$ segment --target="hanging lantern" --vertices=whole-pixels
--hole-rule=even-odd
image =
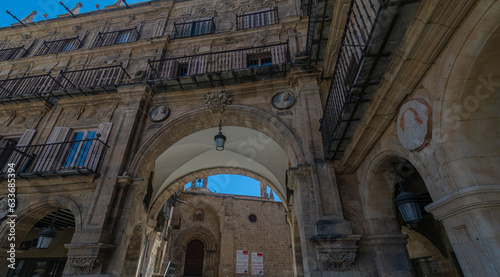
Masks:
[[[214,139],[217,151],[221,151],[224,150],[224,145],[226,140],[226,136],[223,135],[221,129],[222,131],[221,122],[220,120],[219,131],[220,132],[216,135],[215,135]]]
[[[37,248],[42,249],[46,249],[49,247],[56,235],[56,233],[52,228],[56,221],[59,210],[59,208],[52,219],[51,226],[50,224],[49,228],[44,230],[39,233],[39,237],[37,245]]]
[[[403,218],[406,223],[416,223],[422,221],[422,217],[420,209],[419,201],[419,197],[416,195],[405,191],[401,181],[401,178],[398,172],[396,170],[396,181],[399,186],[400,193],[395,197],[394,202],[398,208]]]

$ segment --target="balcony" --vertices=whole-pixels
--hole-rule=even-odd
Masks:
[[[320,128],[326,160],[337,160],[341,159],[368,107],[370,101],[377,90],[380,82],[392,58],[391,54],[396,51],[408,25],[408,15],[416,6],[409,1],[367,0],[353,0],[351,5],[332,79],[324,110]],[[398,16],[404,12],[407,16]]]
[[[57,91],[53,91],[51,95],[58,98],[76,95],[86,95],[103,94],[116,92],[118,86],[125,83],[130,77],[121,64],[120,65],[104,67],[86,69],[71,71],[61,71],[57,79],[58,86]]]
[[[124,30],[105,32],[99,32],[96,38],[92,47],[98,47],[119,44],[133,42],[137,41],[139,37],[139,33],[136,27]]]
[[[10,164],[15,169],[16,177],[27,179],[74,175],[93,175],[98,176],[101,168],[104,157],[109,146],[104,143],[97,138],[92,139],[62,142],[27,146],[8,146],[0,149],[0,178],[6,179]]]
[[[3,61],[12,60],[18,58],[20,58],[25,55],[27,51],[23,46],[20,47],[15,48],[1,49],[0,52],[0,62]]]
[[[52,41],[46,42],[48,41],[44,41],[38,50],[35,54],[35,56],[43,55],[47,54],[63,52],[70,51],[78,49],[82,45],[82,41],[79,39],[79,35],[78,37]]]
[[[175,58],[171,58],[152,61],[148,61],[149,66],[148,71],[148,81],[154,90],[159,91],[172,91],[192,89],[203,87],[209,87],[222,86],[273,78],[285,77],[290,65],[290,54],[287,42],[273,45],[195,55]]]
[[[174,28],[172,36],[173,39],[191,37],[215,33],[215,24],[213,18],[209,18],[211,19],[190,22],[182,23],[174,23]]]
[[[0,104],[4,105],[8,103],[20,103],[38,101],[46,101],[53,104],[53,100],[51,92],[59,86],[56,80],[49,74],[42,75],[32,76],[26,77],[0,80]]]
[[[72,97],[76,95],[90,95],[112,93],[116,92],[118,86],[127,83],[130,77],[123,67],[120,65],[104,67],[85,69],[73,71],[61,71],[56,79],[49,74],[2,80],[0,80],[0,104],[4,105],[10,103],[20,103],[38,101],[46,101],[54,105],[56,98]]]
[[[277,24],[279,23],[278,10],[277,6],[270,10],[249,13],[242,15],[236,15],[236,26],[237,30],[241,30]]]

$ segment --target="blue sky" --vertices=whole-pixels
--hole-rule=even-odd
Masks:
[[[0,0],[2,7],[0,17],[0,27],[10,26],[13,23],[17,23],[17,21],[4,11],[8,10],[19,19],[21,20],[35,10],[37,11],[34,21],[38,21],[45,20],[42,14],[46,13],[49,19],[57,17],[57,15],[63,14],[67,12],[61,4],[59,4],[60,0],[20,0],[14,1],[4,0]],[[83,3],[80,13],[96,10],[96,4],[99,4],[101,9],[108,5],[114,4],[117,0],[62,0],[62,1],[67,7],[71,9],[79,2]],[[142,0],[127,0],[126,3],[131,4],[148,1]]]
[[[207,186],[212,192],[242,195],[256,196],[260,196],[260,181],[245,176],[237,175],[215,175],[208,177]],[[275,194],[275,201],[280,201],[279,197]],[[185,185],[189,188],[190,183]],[[268,188],[268,192],[271,190]]]

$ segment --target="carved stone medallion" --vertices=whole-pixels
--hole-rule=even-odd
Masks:
[[[282,110],[284,109],[288,109],[293,106],[294,102],[295,102],[295,98],[293,94],[287,91],[283,91],[278,93],[273,96],[271,101],[274,108]]]
[[[400,109],[397,120],[397,134],[402,146],[411,151],[423,149],[431,139],[432,129],[431,124],[432,126],[432,108],[427,102],[422,99],[412,99],[405,102]]]
[[[226,91],[222,91],[214,90],[216,91],[207,94],[204,102],[206,107],[211,110],[212,113],[220,113],[224,112],[225,106],[231,104],[232,100],[230,96],[228,95]]]
[[[159,122],[163,121],[168,118],[170,111],[168,107],[164,105],[160,105],[155,107],[150,111],[149,116],[150,120],[154,122]]]

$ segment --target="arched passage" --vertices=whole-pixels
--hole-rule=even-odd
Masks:
[[[225,165],[234,158],[237,162],[242,160],[241,156],[255,160],[253,156],[257,152],[265,153],[260,149],[267,143],[274,143],[280,147],[286,158],[287,167],[304,162],[304,154],[300,141],[290,129],[278,118],[260,110],[248,107],[236,106],[227,106],[226,110],[222,116],[223,131],[226,136],[231,135],[226,131],[232,126],[253,130],[252,137],[239,136],[237,131],[233,135],[237,136],[232,147],[230,137],[228,137],[226,150],[231,150],[234,155],[227,160]],[[219,124],[219,118],[210,113],[208,109],[203,108],[188,113],[171,121],[148,139],[139,150],[130,167],[129,173],[134,176],[148,176],[158,158],[178,142],[197,132],[203,132],[189,139],[205,138],[205,145],[213,145],[213,137],[216,133],[216,129]],[[179,143],[172,151],[173,156],[178,157],[183,154],[185,143]],[[192,154],[197,156],[208,151],[206,146],[198,145],[197,151]],[[193,156],[188,160],[184,160],[184,164],[192,160]],[[179,171],[179,177],[186,174]],[[189,143],[191,141],[187,140],[183,142]],[[260,141],[254,141],[260,137]]]

